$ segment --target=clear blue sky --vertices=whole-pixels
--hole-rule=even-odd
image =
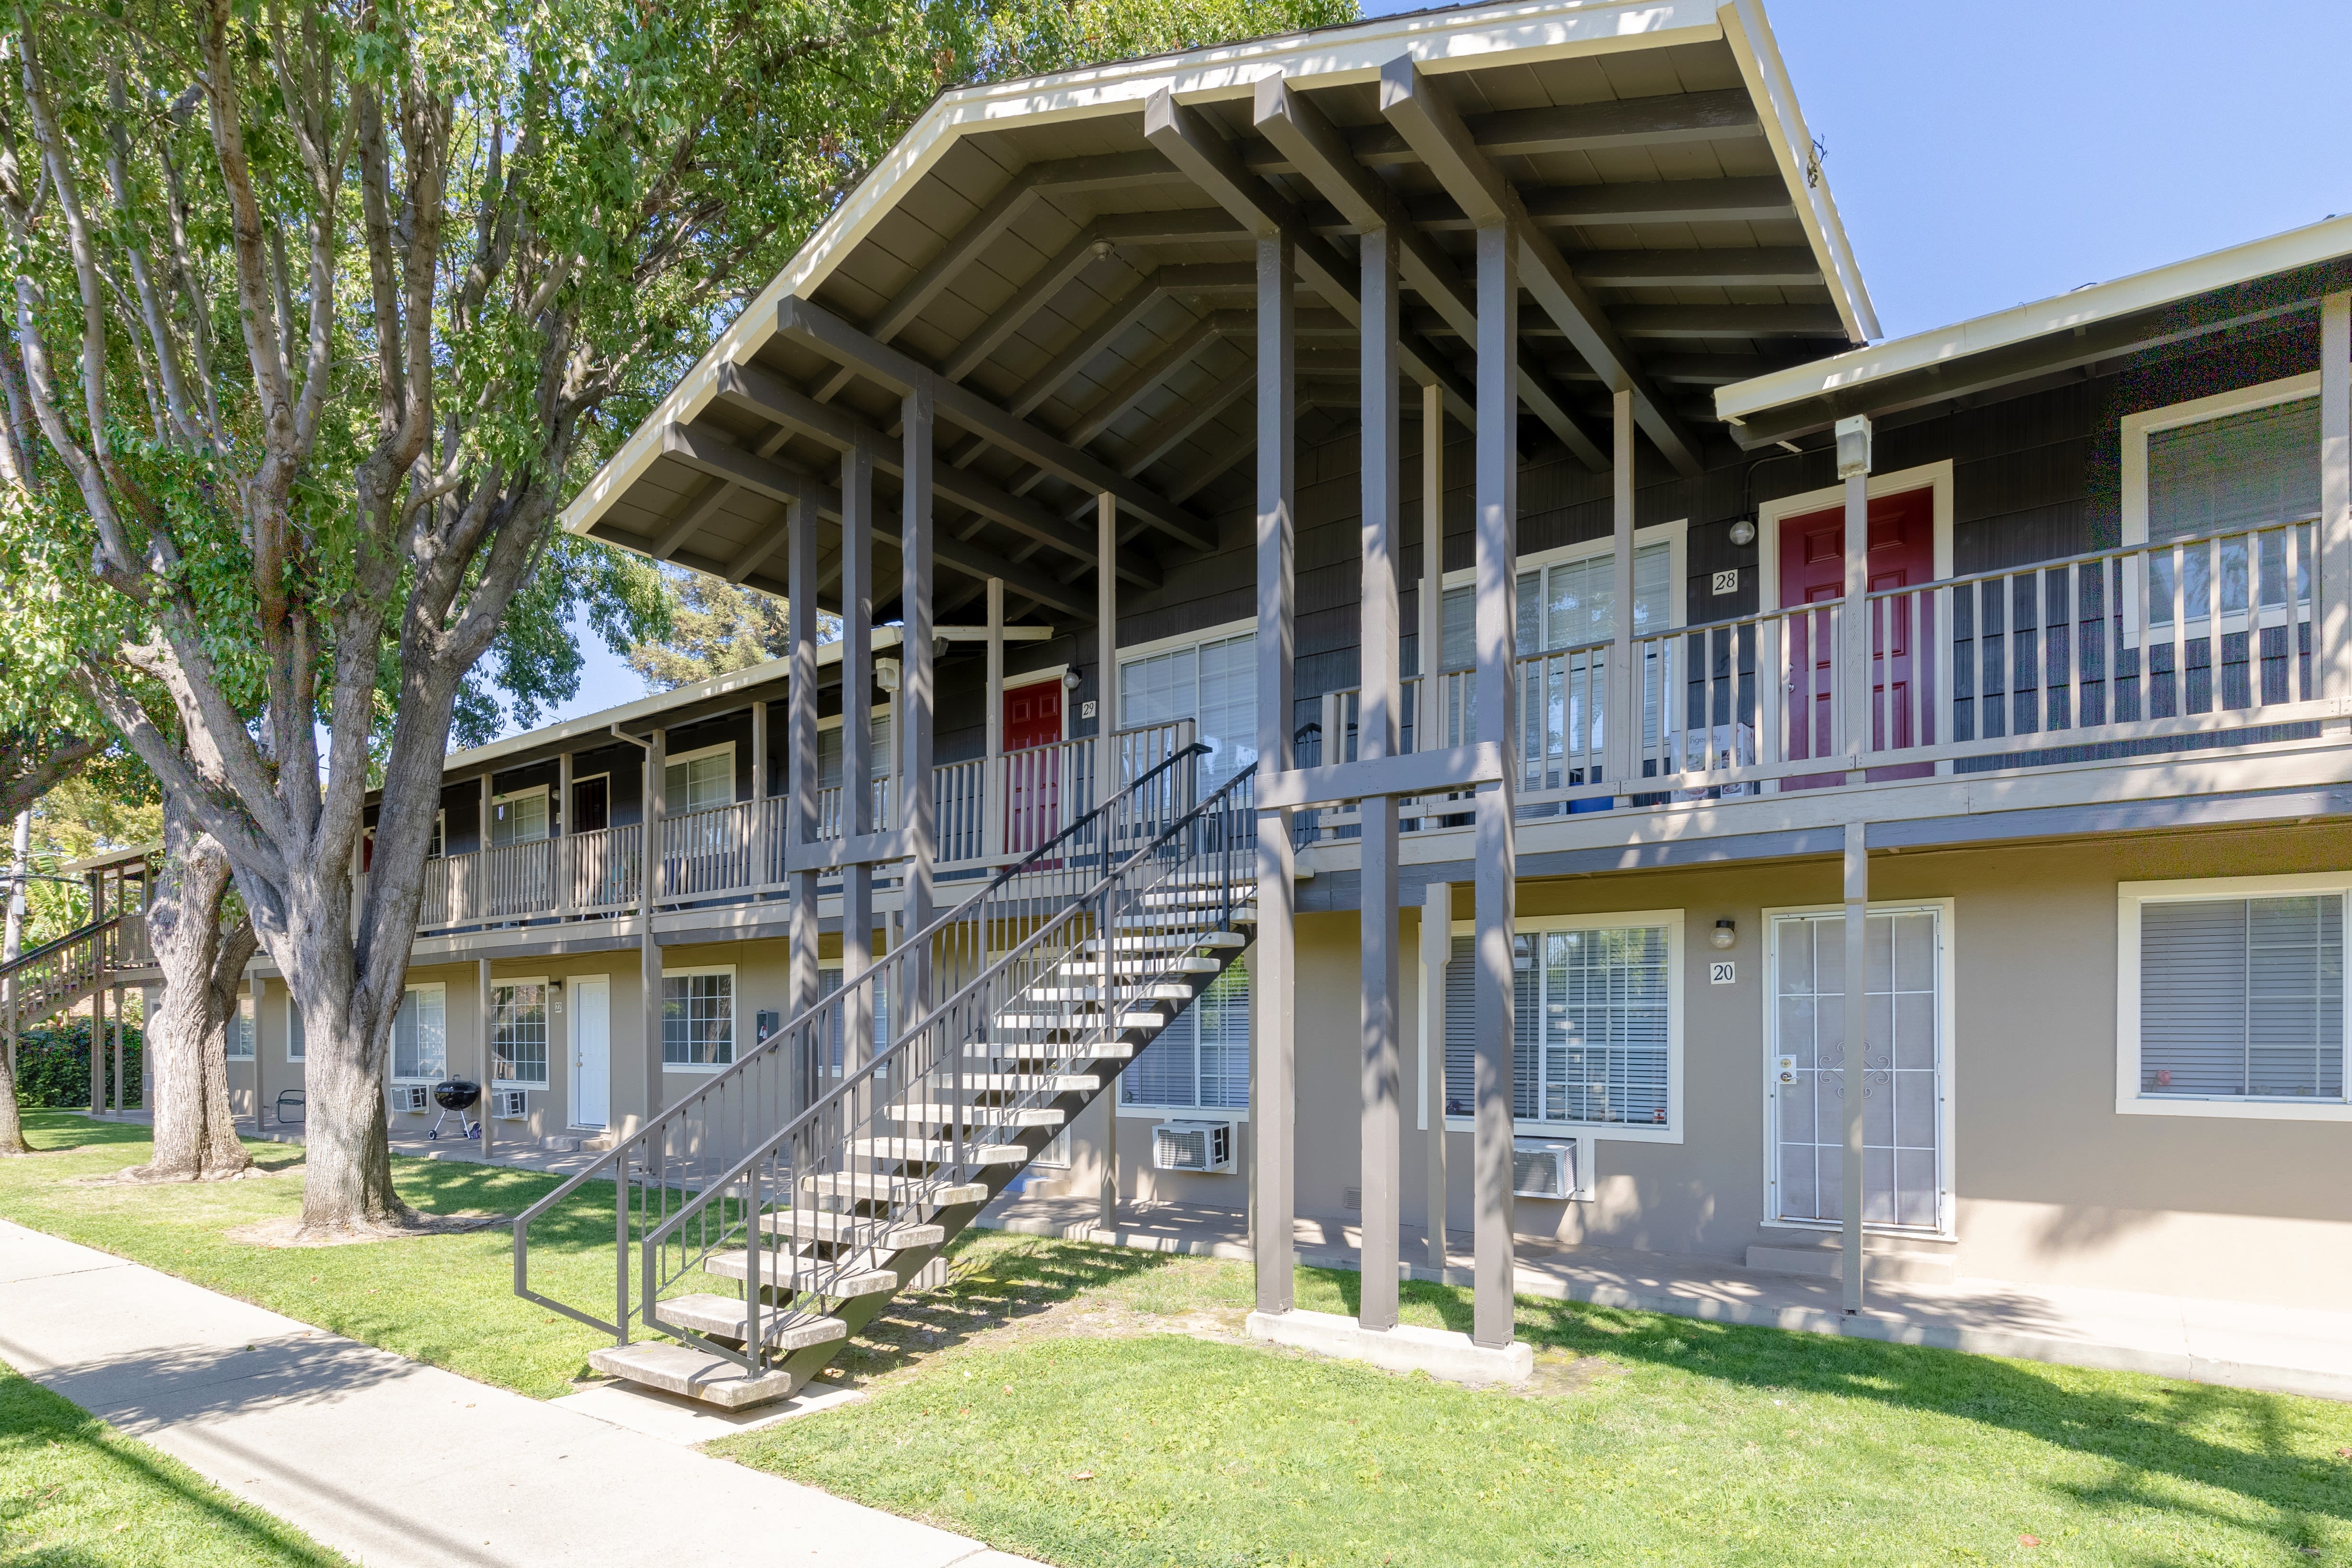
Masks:
[[[1767,0],[1767,7],[1811,129],[1828,147],[1825,167],[1886,336],[1900,336],[2165,264],[2352,210],[2352,99],[2340,79],[2352,53],[2352,5],[2343,0]],[[642,682],[581,627],[588,664],[580,697],[557,716],[584,713],[643,695]],[[1422,8],[1371,0],[1369,15]]]

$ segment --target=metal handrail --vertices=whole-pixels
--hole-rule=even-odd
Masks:
[[[26,967],[72,945],[89,940],[107,929],[118,926],[124,916],[119,914],[93,922],[34,948],[20,953],[17,958],[0,965],[0,978],[5,978]]]
[[[612,1173],[625,1210],[627,1163],[737,1082],[756,1064],[775,1058],[795,1031],[826,1006],[828,996],[757,1044],[686,1098],[650,1119],[647,1124],[520,1214],[514,1222],[515,1293],[593,1326],[625,1335],[625,1324],[605,1322],[532,1291],[528,1285],[528,1227],[589,1182]],[[899,945],[902,951],[969,917],[972,910],[1022,875],[1032,873],[1042,862],[1062,859],[1069,844],[1115,808],[1189,757],[1208,754],[1209,748],[1195,741],[1138,777],[1113,797],[1066,827],[1055,837],[1002,872],[955,907],[940,915]],[[844,976],[843,992],[863,984],[890,961],[887,955],[853,976]]]

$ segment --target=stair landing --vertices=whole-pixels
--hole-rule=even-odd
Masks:
[[[790,1373],[778,1369],[757,1376],[748,1375],[740,1364],[730,1359],[676,1343],[643,1342],[623,1346],[607,1346],[590,1352],[589,1364],[597,1372],[732,1410],[787,1398],[795,1391],[795,1380]]]

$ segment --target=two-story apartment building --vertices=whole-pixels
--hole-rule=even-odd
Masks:
[[[830,1354],[829,1325],[925,1266],[950,1233],[1038,1155],[1046,1185],[1254,1212],[1266,1333],[1287,1315],[1290,1215],[1361,1225],[1367,1333],[1385,1333],[1401,1223],[1433,1218],[1476,1238],[1479,1350],[1505,1354],[1515,1237],[1839,1273],[1858,1244],[1880,1278],[1978,1278],[2336,1306],[2352,1286],[2352,1111],[2344,1078],[2343,901],[2352,890],[2352,220],[2337,220],[1917,337],[1885,342],[1757,0],[1551,4],[1441,11],[947,94],[834,214],[566,513],[571,529],[795,599],[794,657],[449,759],[441,844],[391,1071],[396,1091],[488,1071],[496,1138],[603,1138],[609,1176],[708,1156],[698,1176],[644,1176],[643,1324],[656,1322],[675,1191],[799,1207],[729,1264],[782,1327],[689,1341],[772,1396]],[[1081,885],[1055,836],[1192,744],[1182,800],[1255,822],[1250,906],[1138,947],[1195,954],[1118,990],[1108,936],[1231,870]],[[1014,915],[975,904],[959,967],[930,946],[856,977],[1008,866],[1042,890]],[[281,988],[261,979],[256,1052],[263,1100],[300,1055]],[[790,1088],[754,1091],[763,1055],[791,1055]],[[814,643],[815,606],[844,615],[842,641]],[[1119,828],[1158,846],[1177,810]]]

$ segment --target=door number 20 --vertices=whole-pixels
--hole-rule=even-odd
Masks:
[[[1736,961],[1724,960],[1709,962],[1709,983],[1716,985],[1736,984]]]

